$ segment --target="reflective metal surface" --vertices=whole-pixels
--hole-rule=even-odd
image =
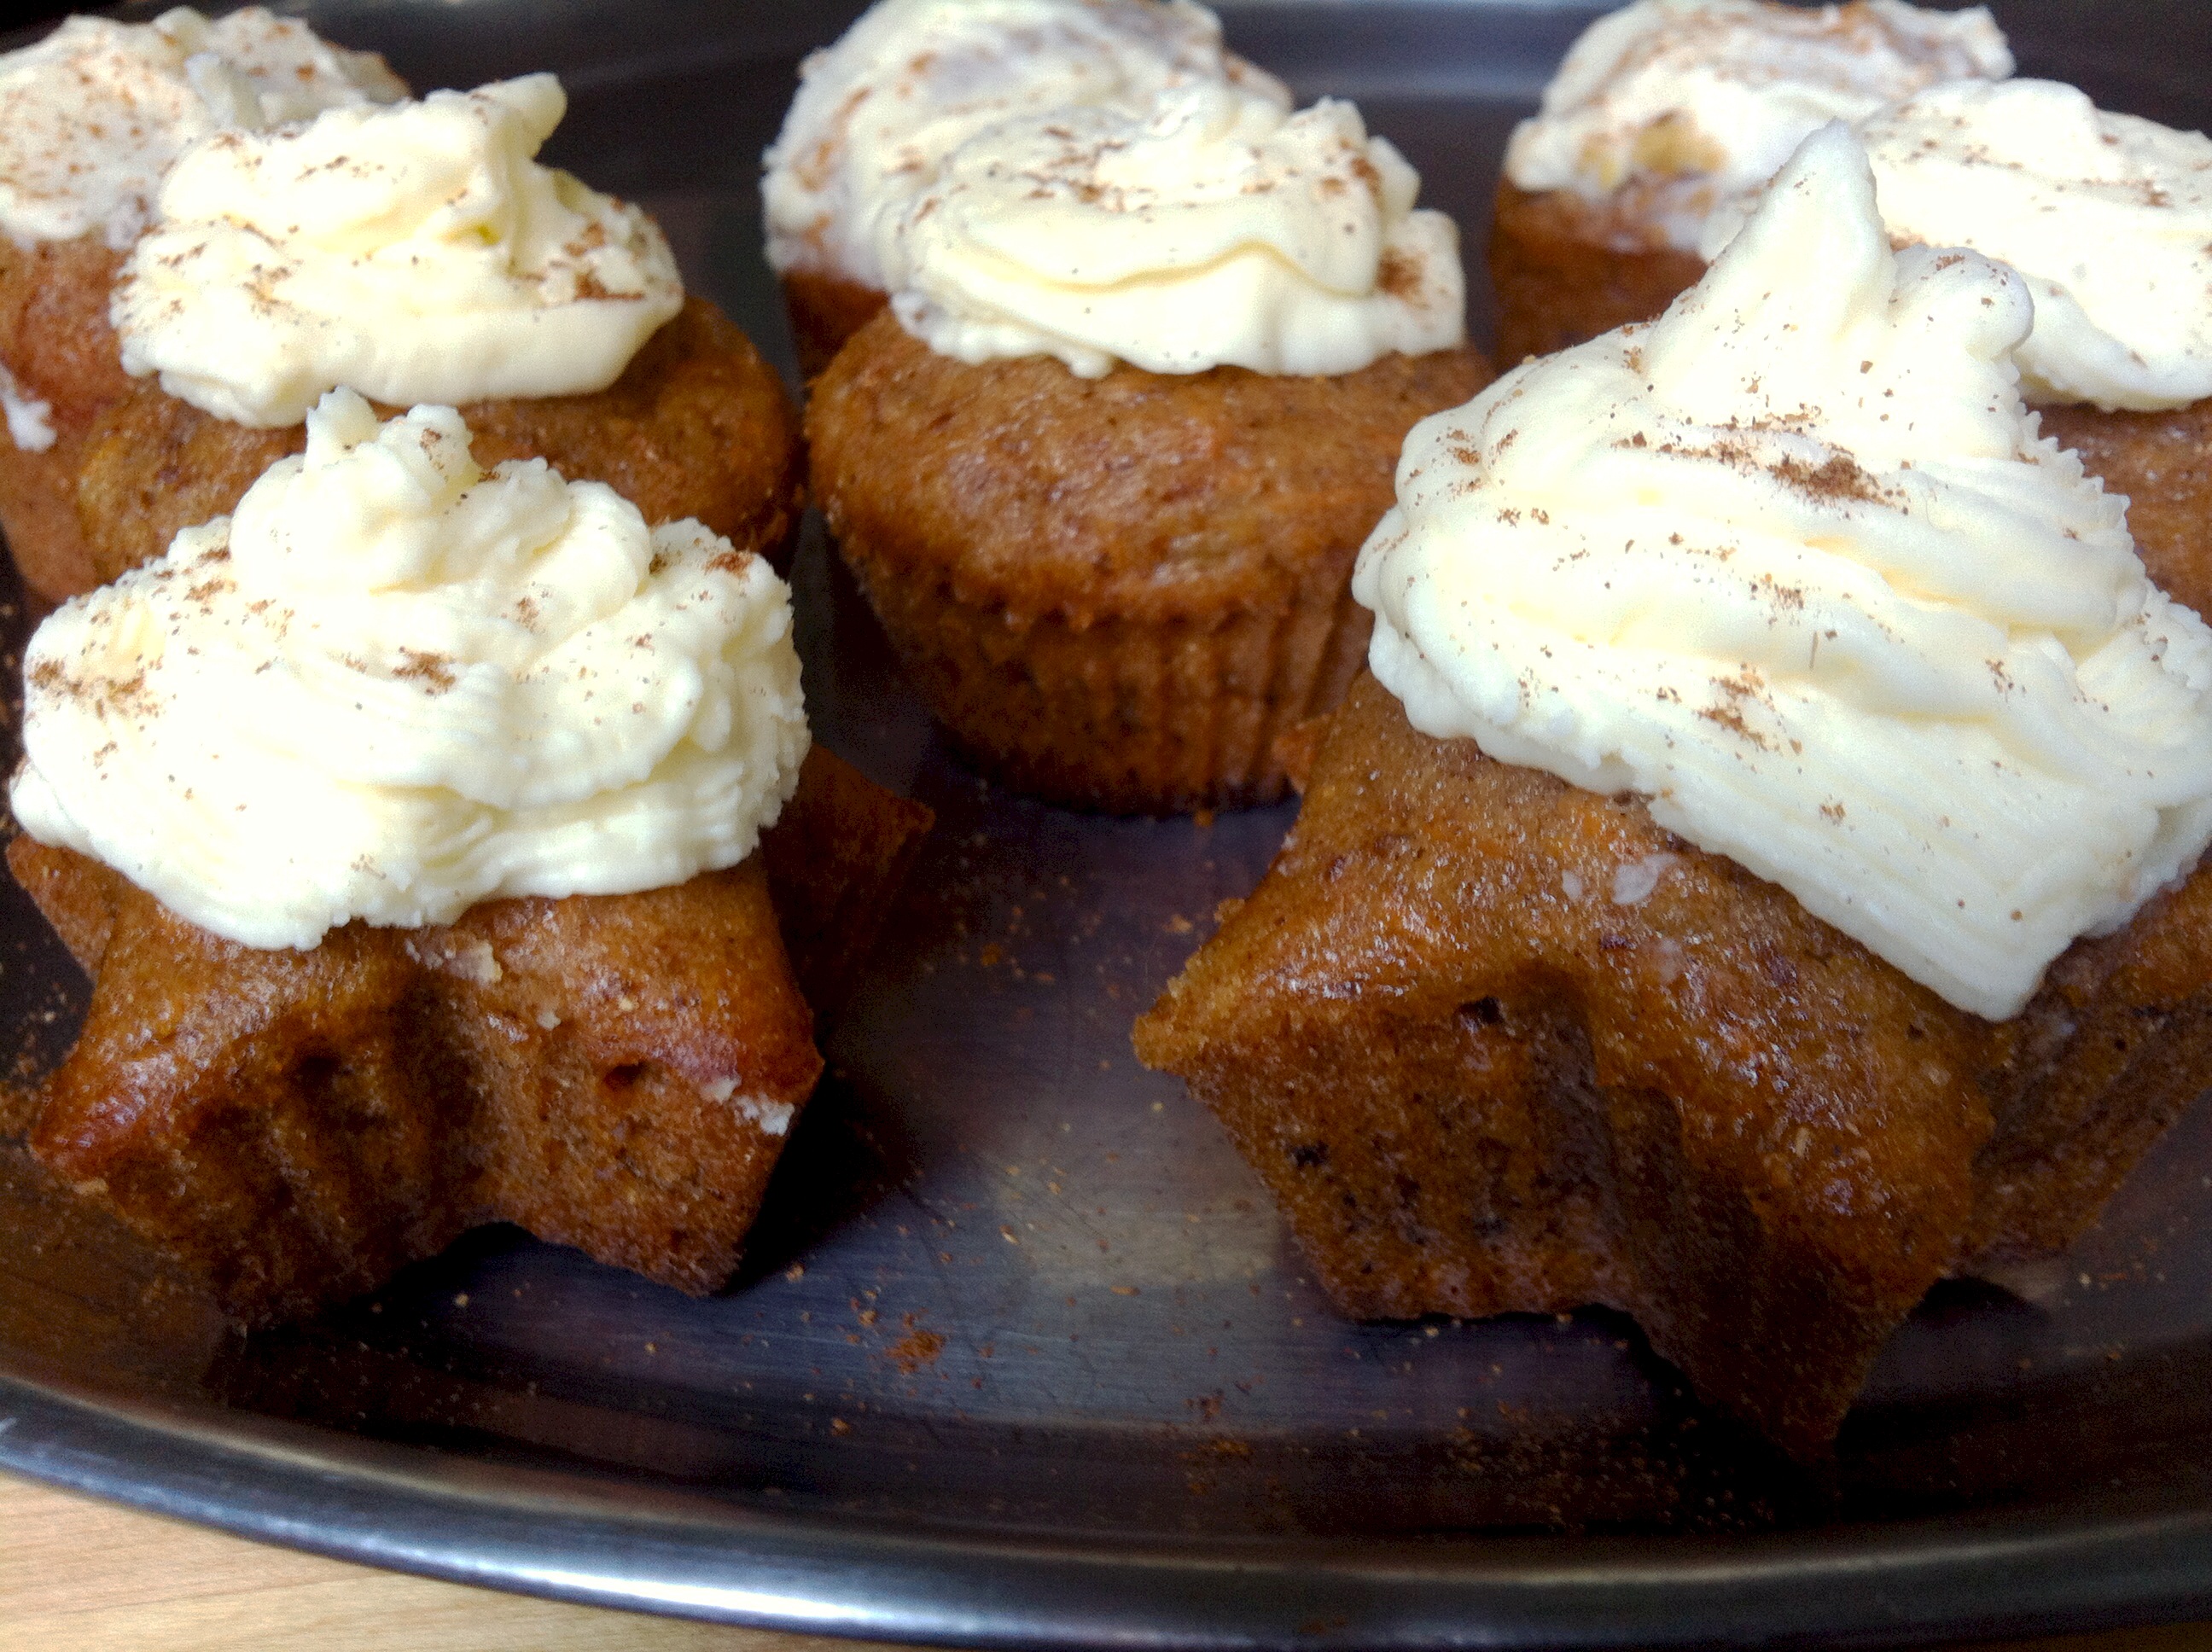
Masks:
[[[314,1324],[240,1339],[128,1238],[47,1191],[16,1150],[0,1151],[0,1464],[191,1518],[380,1564],[583,1600],[888,1638],[1035,1646],[1662,1645],[1751,1636],[1861,1642],[2212,1613],[2212,1233],[2196,1217],[2212,1181],[2212,1111],[2200,1108],[2159,1148],[2078,1253],[2012,1284],[1942,1287],[1887,1350],[1829,1473],[1808,1473],[1695,1403],[1617,1316],[1352,1327],[1328,1311],[1255,1181],[1181,1086],[1134,1066],[1127,1025],[1210,926],[1216,903],[1256,882],[1291,815],[1287,807],[1200,823],[1093,820],[1020,802],[978,782],[939,745],[816,528],[797,566],[810,706],[819,738],[939,811],[939,825],[774,1185],[744,1273],[726,1295],[696,1303],[497,1229]],[[419,88],[555,66],[574,100],[551,157],[657,212],[691,276],[789,361],[760,242],[754,175],[805,46],[835,36],[851,10],[662,0],[355,0],[307,9],[337,39],[385,50]],[[1587,8],[1317,3],[1229,10],[1233,40],[1298,89],[1354,94],[1478,241],[1504,135],[1590,12]],[[2091,26],[2092,7],[1998,3],[2027,70],[2078,78],[2108,105],[2200,125],[2209,53],[2187,6],[2129,7],[2130,36]],[[27,904],[7,890],[0,1005],[33,1073],[66,1041],[82,987]]]

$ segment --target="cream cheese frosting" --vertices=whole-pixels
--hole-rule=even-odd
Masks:
[[[2124,527],[2124,506],[2037,429],[2018,392],[2010,353],[2033,325],[2033,299],[2017,275],[1970,252],[1890,248],[1863,149],[1837,125],[1807,141],[1737,239],[1662,319],[1521,367],[1470,404],[1417,426],[1401,464],[1398,502],[1363,550],[1352,590],[1378,616],[1370,662],[1417,727],[1598,791],[1642,793],[1658,823],[1784,887],[1808,909],[1958,1006],[1993,1019],[2018,1012],[2050,963],[2079,935],[2112,930],[2191,868],[2212,834],[2212,630],[2150,584]]]
[[[381,108],[330,110],[304,125],[216,134],[179,156],[160,190],[160,219],[127,259],[110,308],[128,373],[159,375],[164,390],[228,421],[264,428],[299,422],[326,390],[343,386],[390,404],[577,394],[604,389],[683,302],[682,281],[665,240],[647,215],[533,159],[566,111],[557,78],[540,74]]]
[[[1278,82],[1223,48],[1218,19],[1188,0],[880,0],[832,46],[811,55],[778,139],[765,155],[763,185],[769,262],[779,272],[800,270],[829,274],[881,291],[890,285],[877,258],[875,224],[933,177],[944,157],[983,127],[1024,114],[1099,105],[1144,107],[1170,85],[1230,82],[1286,109],[1291,100]]]
[[[71,16],[39,43],[0,56],[0,228],[19,242],[66,240],[97,233],[115,250],[125,250],[145,228],[161,175],[184,148],[221,130],[257,127],[307,118],[325,109],[389,102],[405,97],[407,89],[375,54],[341,49],[321,40],[304,24],[252,6],[211,21],[182,6],[144,24],[124,24],[104,17]]]
[[[182,531],[163,557],[60,608],[39,628],[26,654],[25,759],[10,792],[16,818],[33,837],[97,857],[201,927],[254,947],[307,947],[348,920],[404,926],[450,922],[476,902],[501,896],[623,893],[672,884],[745,859],[790,795],[808,744],[788,590],[762,562],[689,520],[648,530],[639,511],[602,483],[567,482],[539,459],[479,469],[456,410],[424,406],[381,425],[359,395],[338,391],[309,417],[306,454],[278,462],[247,492],[234,515]]]
[[[2125,114],[2100,112],[2080,89],[2049,81],[1941,86],[1871,118],[1859,127],[1876,179],[1884,220],[1893,240],[1971,247],[2020,270],[2035,300],[2036,326],[2016,354],[2030,400],[2147,410],[2178,407],[2212,396],[2212,139]]]
[[[1225,364],[1273,374],[1328,375],[1354,372],[1391,351],[1415,354],[1455,346],[1464,339],[1464,282],[1455,227],[1443,213],[1414,210],[1419,177],[1386,140],[1370,137],[1352,104],[1327,100],[1297,113],[1229,84],[1203,84],[1170,89],[1141,112],[1100,106],[1024,117],[984,130],[943,160],[935,179],[878,230],[878,251],[900,323],[939,353],[972,362],[1049,353],[1084,376],[1102,376],[1118,361],[1157,373],[1192,373]]]
[[[1709,214],[1762,186],[1807,135],[1832,118],[1856,119],[1939,82],[1960,78],[2003,79],[2014,65],[2004,37],[1984,7],[1945,13],[1887,0],[1807,8],[1757,0],[1640,0],[1595,22],[1577,41],[1544,94],[1540,113],[1517,126],[1507,148],[1505,178],[1529,193],[1565,190],[1601,203],[1631,184],[1638,186],[1638,208],[1668,246],[1694,252]]]
[[[0,364],[0,410],[10,440],[18,449],[28,452],[44,452],[52,446],[58,435],[52,422],[52,404],[27,391],[3,364]]]

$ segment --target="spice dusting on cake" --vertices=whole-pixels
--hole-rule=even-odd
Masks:
[[[811,379],[886,301],[891,282],[878,244],[878,228],[933,179],[946,156],[979,132],[1004,121],[1084,106],[1144,107],[1167,88],[1218,83],[1287,109],[1290,95],[1274,79],[1223,48],[1218,19],[1189,0],[1013,0],[981,7],[966,0],[879,0],[834,45],[807,58],[779,137],[764,156],[762,185],[769,263],[782,279],[805,371]]]
[[[1809,133],[1831,119],[1855,120],[1936,84],[1959,80],[1999,80],[2013,73],[2013,55],[1985,6],[1948,11],[1882,0],[1805,7],[1759,0],[1638,0],[1595,22],[1577,40],[1546,88],[1540,110],[1514,130],[1504,161],[1505,180],[1527,194],[1565,191],[1595,204],[1640,183],[1653,228],[1672,247],[1692,252],[1711,211],[1756,193]]]
[[[554,75],[539,74],[374,109],[332,109],[302,126],[225,134],[181,155],[161,183],[158,218],[125,262],[112,307],[126,370],[222,418],[259,428],[297,424],[323,392],[341,386],[389,404],[572,395],[605,389],[684,301],[682,282],[663,234],[645,214],[533,159],[566,112],[566,96]]]
[[[1500,359],[1547,353],[1658,313],[1703,272],[1699,248],[1714,220],[1740,212],[1805,136],[1830,118],[1858,119],[1914,93],[1950,82],[2000,80],[2014,72],[2011,52],[1984,7],[1948,11],[1880,0],[1813,7],[1759,0],[1638,0],[1599,19],[1577,39],[1545,91],[1540,112],[1515,129],[1498,186],[1487,258],[1498,298]]]

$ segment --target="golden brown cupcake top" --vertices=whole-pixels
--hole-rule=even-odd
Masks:
[[[1241,611],[1285,611],[1316,565],[1340,566],[1390,501],[1393,462],[1407,431],[1424,416],[1464,401],[1490,379],[1487,363],[1472,349],[1386,356],[1358,373],[1328,379],[1262,375],[1232,367],[1181,376],[1121,369],[1097,380],[1079,379],[1048,356],[997,363],[987,373],[933,352],[883,313],[859,333],[815,386],[806,415],[815,493],[845,544],[897,544],[902,566],[945,582],[966,602],[1003,605],[1018,623],[1052,615],[1082,628],[1110,616],[1158,623]]]

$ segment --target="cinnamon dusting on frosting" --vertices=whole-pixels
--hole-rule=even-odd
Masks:
[[[1709,274],[1658,322],[1522,366],[1468,405],[1416,427],[1400,471],[1400,500],[1362,552],[1352,589],[1377,615],[1370,663],[1417,727],[1605,793],[1633,787],[1662,826],[1785,888],[1811,911],[1959,1006],[1997,1019],[2018,1011],[2049,962],[2080,935],[2113,928],[2191,867],[2212,836],[2212,629],[2149,584],[2124,529],[2124,506],[2035,429],[2010,362],[2035,313],[2019,276],[1973,253],[1889,247],[1863,152],[1839,123],[1810,137]]]

